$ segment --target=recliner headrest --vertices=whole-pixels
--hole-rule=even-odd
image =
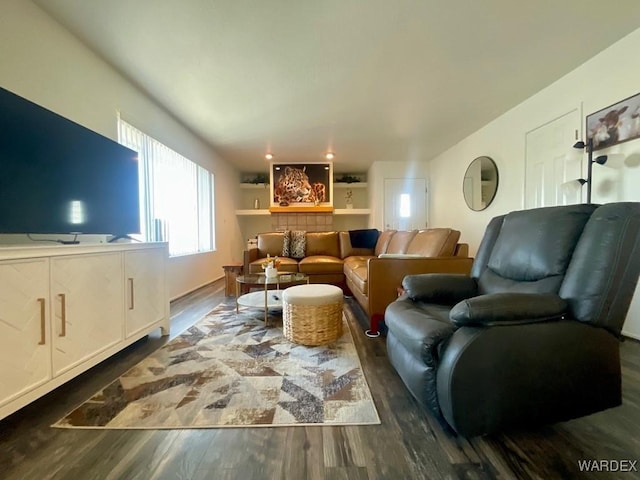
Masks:
[[[551,276],[564,275],[576,244],[588,220],[597,206],[593,205],[573,205],[575,206],[558,208],[554,207],[534,209],[514,212],[506,215],[488,262],[488,268],[501,277],[521,281],[535,281]]]

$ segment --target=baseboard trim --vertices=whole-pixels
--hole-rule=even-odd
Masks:
[[[628,339],[636,342],[640,342],[640,335],[634,334],[631,333],[626,331],[622,331],[622,337],[623,335],[624,339]]]
[[[214,279],[210,281],[205,282],[202,284],[189,290],[179,294],[171,298],[170,297],[170,302],[172,302],[179,299],[184,297],[200,289],[208,286],[213,284],[218,281],[223,280],[224,280],[225,276],[221,276]],[[222,287],[224,290],[224,285]]]

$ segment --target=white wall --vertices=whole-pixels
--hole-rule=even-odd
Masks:
[[[640,65],[637,61],[637,53],[640,49],[640,28],[567,75],[485,126],[433,160],[430,165],[431,189],[431,225],[436,226],[451,226],[462,231],[462,240],[470,243],[471,254],[475,254],[487,224],[493,216],[524,208],[525,133],[558,117],[574,108],[582,108],[582,123],[575,128],[584,134],[584,116],[640,92]],[[495,200],[484,212],[473,212],[467,208],[462,195],[462,180],[468,164],[475,158],[486,154],[494,159],[499,169],[499,186]],[[598,203],[627,200],[640,201],[640,167],[623,167],[612,174],[598,165],[594,165],[593,202]],[[640,295],[637,290],[623,330],[624,334],[640,338]],[[598,154],[620,152],[633,161],[640,156],[640,139],[597,152]],[[567,145],[568,153],[573,146]]]
[[[22,0],[0,0],[0,86],[5,88],[112,139],[117,140],[116,112],[121,111],[124,119],[215,174],[217,252],[173,258],[169,262],[170,296],[176,297],[223,276],[222,265],[241,258],[241,252],[244,245],[234,213],[238,199],[236,186],[239,180],[238,172],[215,154],[213,150],[184,127],[162,108],[82,44],[44,12],[30,2]]]

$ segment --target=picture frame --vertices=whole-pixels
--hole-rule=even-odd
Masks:
[[[286,163],[272,162],[270,169],[270,198],[272,207],[285,207],[289,206],[304,207],[333,206],[333,162],[308,162],[300,163],[292,162]]]
[[[593,151],[610,147],[621,143],[640,138],[640,93],[638,93],[591,114],[586,117],[585,131],[587,140],[593,140]]]

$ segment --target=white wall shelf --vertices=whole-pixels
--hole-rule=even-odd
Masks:
[[[333,214],[336,215],[368,215],[372,212],[370,209],[354,208],[351,209],[334,209]]]
[[[344,182],[333,182],[333,194],[331,200],[333,207],[322,213],[326,215],[332,215],[332,229],[337,230],[345,230],[367,228],[374,211],[369,208],[368,185],[366,181],[366,175],[357,175],[363,181],[350,183]],[[238,202],[236,206],[235,215],[244,238],[252,238],[259,232],[272,231],[281,220],[270,215],[279,208],[272,207],[271,188],[270,183],[244,183],[240,182],[238,193]],[[354,208],[349,209],[345,208],[348,192]],[[304,213],[312,213],[317,207],[310,206],[305,208]],[[294,212],[295,207],[288,207],[284,212]],[[254,177],[247,173],[242,179]],[[253,208],[256,204],[258,209]]]
[[[351,183],[341,182],[334,182],[333,184],[333,188],[336,189],[354,189],[367,188],[367,185],[368,186],[366,182],[355,182]]]
[[[236,215],[241,216],[253,216],[270,215],[270,211],[267,209],[240,209],[235,211]]]
[[[241,209],[235,211],[237,216],[261,216],[270,215],[269,209]],[[359,209],[356,208],[352,209],[334,209],[333,214],[336,215],[369,215],[372,211],[369,209]]]

